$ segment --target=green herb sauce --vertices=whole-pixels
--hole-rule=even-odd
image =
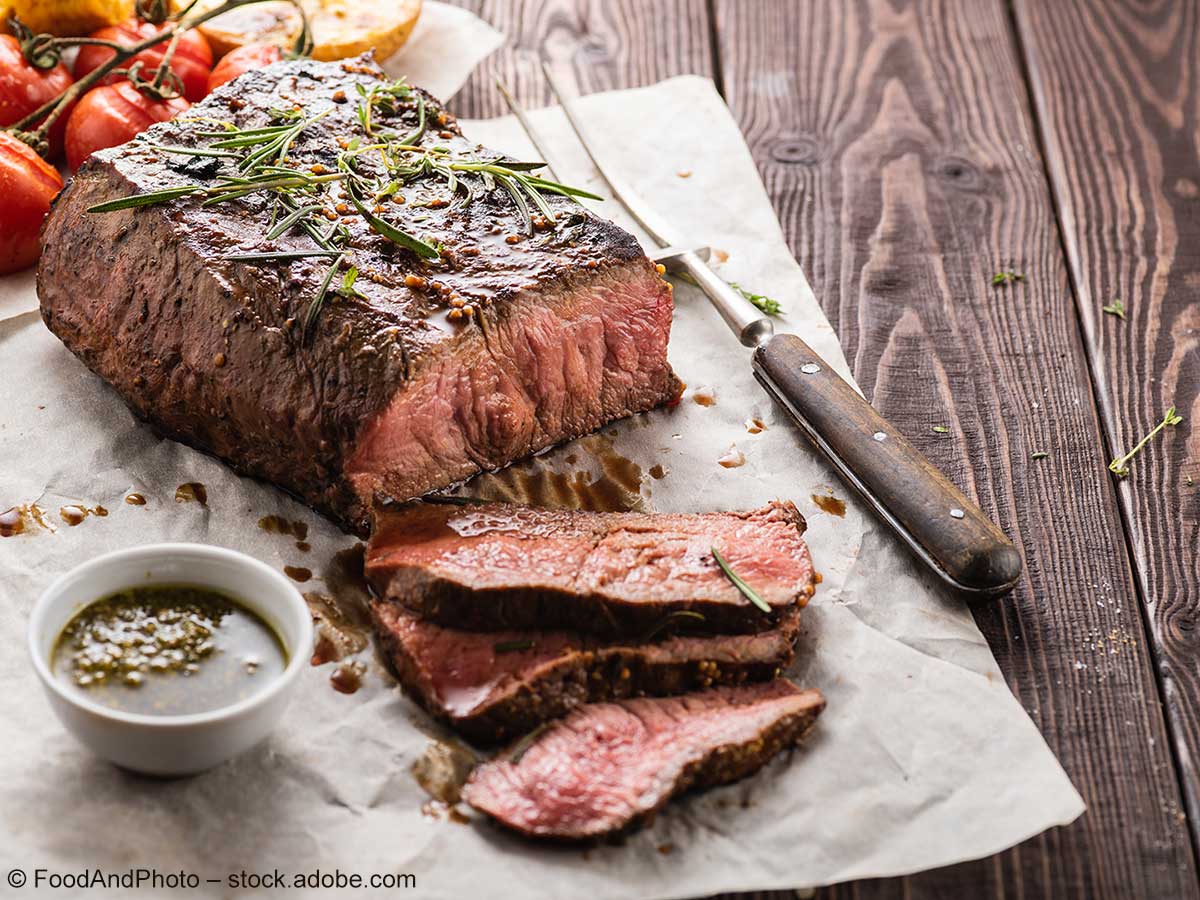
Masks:
[[[182,715],[222,708],[251,696],[281,674],[287,664],[287,654],[279,637],[263,619],[229,595],[201,586],[171,584],[130,588],[97,600],[82,609],[71,619],[57,640],[52,657],[53,674],[61,683],[101,704],[126,712],[157,715]]]

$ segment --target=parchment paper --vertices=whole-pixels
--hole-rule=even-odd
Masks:
[[[274,565],[320,566],[351,539],[267,485],[239,479],[216,461],[151,434],[28,313],[0,324],[0,353],[8,377],[0,381],[0,507],[35,500],[52,512],[66,502],[103,503],[112,513],[72,528],[0,540],[0,634],[10,651],[0,656],[0,720],[6,723],[0,766],[0,865],[72,870],[143,865],[219,878],[240,870],[404,872],[416,875],[419,896],[520,898],[701,897],[722,891],[797,887],[904,873],[990,854],[1082,813],[1082,801],[1010,691],[965,607],[940,593],[845,490],[755,386],[747,357],[698,292],[680,285],[671,346],[672,361],[690,389],[680,406],[615,425],[614,448],[646,470],[661,464],[667,473],[642,483],[644,504],[658,510],[744,509],[779,496],[795,500],[810,522],[808,537],[823,583],[807,611],[799,658],[790,676],[827,693],[828,708],[807,745],[742,783],[688,797],[624,844],[582,851],[530,845],[477,821],[464,825],[422,816],[424,796],[408,769],[439,731],[403,696],[369,650],[365,687],[349,696],[329,687],[330,666],[311,669],[283,727],[262,747],[205,775],[182,781],[148,782],[96,760],[64,733],[44,702],[21,648],[28,612],[39,590],[64,569],[102,551],[157,540],[204,541],[242,549]],[[650,88],[590,96],[580,106],[611,161],[687,233],[728,253],[724,273],[783,302],[790,326],[847,375],[839,345],[783,239],[738,129],[709,82],[686,76]],[[564,163],[560,178],[586,184],[591,170],[567,138],[559,110],[536,112]],[[527,158],[533,153],[511,121],[464,123],[468,135]],[[309,522],[312,552],[301,554],[290,539],[261,532],[254,522],[269,512]],[[534,467],[571,471],[587,464],[587,451],[569,446],[534,460]],[[191,480],[208,485],[209,507],[174,502],[175,486]],[[845,518],[823,513],[810,498],[829,493],[846,500]],[[745,455],[745,466],[726,469],[716,463],[732,444]],[[705,408],[691,399],[702,386],[715,390],[716,404]],[[121,501],[133,489],[151,499],[139,509]],[[751,435],[743,423],[755,416],[767,430]]]

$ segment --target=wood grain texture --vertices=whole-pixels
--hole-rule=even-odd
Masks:
[[[1177,406],[1185,422],[1165,432],[1132,463],[1130,477],[1118,486],[1141,591],[1149,615],[1194,838],[1200,839],[1200,589],[1200,188],[1200,4],[1193,2],[1126,3],[1109,0],[1025,0],[1016,4],[1017,19],[1027,54],[1037,109],[1088,350],[1096,375],[1106,424],[1114,446],[1124,452],[1162,418],[1165,408]],[[1100,310],[1118,297],[1128,310],[1125,322]],[[1102,473],[1103,460],[1092,458],[1090,470]]]
[[[897,881],[859,883],[823,892],[826,897],[1191,897],[1197,893],[1196,873],[1152,667],[1113,488],[1104,473],[1105,451],[1072,292],[1011,21],[1002,0],[849,0],[840,3],[715,0],[718,46],[727,99],[746,133],[789,239],[839,333],[859,381],[878,407],[996,519],[1024,550],[1028,574],[1010,601],[977,608],[977,618],[1015,693],[1030,712],[1091,808],[1075,826],[1049,832],[992,859]],[[1000,269],[1024,274],[1024,280],[1001,288],[988,283]]]
[[[479,119],[508,113],[493,81],[499,75],[524,105],[533,108],[554,102],[540,70],[541,60],[548,61],[563,81],[584,93],[650,84],[685,72],[712,76],[714,59],[706,0],[455,0],[456,4],[469,9],[509,36],[507,44],[482,63],[453,103],[457,115]]]

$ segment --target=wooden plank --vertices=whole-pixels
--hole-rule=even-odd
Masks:
[[[1200,639],[1197,627],[1200,563],[1196,550],[1200,511],[1200,212],[1200,3],[1135,4],[1106,0],[1025,0],[1017,3],[1017,21],[1026,51],[1037,110],[1087,346],[1100,388],[1101,407],[1113,447],[1128,449],[1175,405],[1186,420],[1163,435],[1132,463],[1130,477],[1118,486],[1141,591],[1151,622],[1194,840],[1200,839]],[[1103,477],[1105,459],[1098,451],[1088,459],[1089,477]],[[1127,310],[1125,322],[1101,310],[1119,297]]]
[[[868,882],[823,892],[826,897],[979,896],[1110,898],[1194,896],[1198,887],[1190,842],[1179,812],[1180,796],[1114,492],[1103,471],[1103,441],[1073,298],[1014,35],[1003,0],[869,0],[778,2],[771,0],[715,0],[718,46],[726,96],[745,131],[789,238],[840,336],[860,382],[878,407],[1002,524],[1026,554],[1027,576],[1011,600],[977,609],[976,617],[1014,690],[1090,805],[1080,822],[1035,838],[997,858],[898,881]],[[993,288],[990,277],[1002,269],[1024,274],[1021,282]],[[1095,78],[1095,56],[1073,52],[1082,78]],[[1169,509],[1162,504],[1145,517],[1163,520]],[[1054,27],[1070,32],[1071,15]]]
[[[559,75],[583,93],[647,85],[678,74],[693,73],[711,76],[714,56],[706,0],[454,0],[455,4],[469,9],[509,36],[508,43],[482,63],[453,103],[455,112],[462,117],[484,118],[508,113],[493,83],[499,75],[525,106],[534,107],[551,104],[552,97],[539,68],[541,60],[549,61]]]

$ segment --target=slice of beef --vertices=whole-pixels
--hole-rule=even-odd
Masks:
[[[73,352],[117,390],[134,411],[167,435],[215,454],[242,472],[272,481],[361,530],[373,496],[408,499],[677,398],[680,386],[665,358],[672,311],[671,292],[632,236],[562,196],[543,195],[557,222],[538,216],[532,232],[516,201],[499,183],[461,172],[457,187],[435,175],[421,176],[375,206],[376,215],[442,249],[431,262],[379,235],[330,183],[320,222],[345,227],[357,277],[348,289],[341,271],[310,329],[303,324],[330,266],[328,258],[301,258],[269,263],[228,261],[230,254],[315,251],[314,238],[297,226],[269,241],[270,224],[283,218],[273,194],[261,192],[207,207],[195,196],[136,209],[88,214],[88,207],[132,195],[192,184],[209,186],[233,164],[219,157],[190,157],[157,148],[207,146],[222,121],[246,129],[264,126],[293,110],[322,118],[305,127],[288,150],[287,163],[302,172],[330,172],[341,149],[364,139],[358,91],[384,84],[384,73],[367,57],[330,63],[296,59],[252,72],[219,89],[178,120],[154,126],[132,142],[92,155],[58,198],[44,228],[38,287],[44,322]],[[477,158],[499,158],[461,136],[456,120],[434,98],[414,89],[372,109],[375,129],[403,135],[417,128],[423,103],[427,127],[419,142]],[[355,157],[362,173],[380,174],[376,153]]]
[[[801,608],[794,606],[774,629],[750,635],[679,635],[633,643],[607,643],[588,636],[563,631],[471,632],[448,628],[423,620],[397,603],[376,600],[371,608],[375,630],[405,690],[429,712],[478,744],[492,744],[513,738],[582,704],[643,695],[676,695],[712,686],[766,680],[777,676],[793,659]]]
[[[671,632],[686,623],[690,629],[713,633],[761,631],[776,625],[781,613],[808,599],[814,591],[814,572],[802,533],[806,525],[793,503],[776,501],[755,511],[693,514],[611,513],[543,509],[494,503],[464,506],[422,503],[377,510],[364,568],[377,595],[403,604],[425,618],[462,630],[575,630],[610,637],[635,637],[663,624],[674,612],[698,614],[665,622]],[[762,611],[736,588],[714,560],[714,546],[732,569],[769,605],[770,612]]]
[[[690,789],[729,783],[755,772],[780,751],[797,743],[810,729],[826,703],[818,690],[801,690],[784,678],[752,685],[716,688],[675,698],[644,698],[582,706],[532,739],[474,769],[464,788],[462,798],[506,827],[532,837],[574,841],[596,839],[646,822],[673,796]]]

